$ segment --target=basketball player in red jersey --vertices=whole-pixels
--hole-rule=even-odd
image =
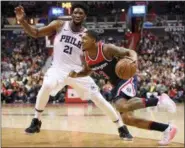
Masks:
[[[176,106],[174,102],[165,94],[163,94],[157,98],[158,97],[152,97],[149,99],[144,99],[135,97],[137,89],[137,77],[135,76],[128,80],[123,80],[117,77],[115,71],[115,67],[117,63],[118,59],[127,57],[133,60],[133,65],[137,60],[137,55],[135,51],[129,49],[118,47],[112,44],[103,44],[102,42],[98,42],[98,38],[97,34],[93,31],[86,31],[82,38],[82,44],[84,51],[85,59],[86,63],[83,70],[77,73],[73,70],[69,75],[72,77],[81,77],[89,75],[93,70],[97,73],[102,74],[111,82],[114,87],[112,93],[114,98],[112,98],[116,108],[120,113],[123,120],[125,124],[132,126],[138,127],[139,128],[164,132],[164,138],[158,143],[162,145],[167,145],[174,137],[177,131],[176,127],[170,124],[165,124],[138,118],[133,115],[133,111],[139,109],[154,106],[160,106],[167,107],[168,111],[175,112],[176,110]]]
[[[44,77],[43,83],[41,88],[38,93],[35,108],[35,115],[29,127],[25,129],[25,133],[36,133],[40,132],[41,124],[42,124],[41,119],[41,115],[44,110],[49,99],[50,95],[54,96],[66,85],[73,87],[78,93],[81,99],[85,100],[86,99],[91,99],[95,104],[98,107],[107,115],[110,117],[113,122],[117,125],[119,133],[120,138],[127,140],[131,140],[132,138],[126,127],[123,124],[122,120],[119,120],[119,116],[115,110],[110,103],[106,101],[100,93],[98,87],[95,83],[91,77],[87,76],[87,77],[75,79],[68,77],[69,72],[72,70],[81,71],[82,67],[81,55],[83,55],[81,37],[86,30],[82,25],[82,24],[86,17],[88,11],[88,7],[83,3],[75,3],[72,7],[72,20],[70,21],[54,20],[48,25],[44,27],[38,28],[33,27],[27,23],[24,17],[25,15],[24,8],[20,6],[15,9],[16,17],[27,34],[35,38],[41,37],[48,36],[55,34],[53,53],[53,60],[52,65],[47,71]]]

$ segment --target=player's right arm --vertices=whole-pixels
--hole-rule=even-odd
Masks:
[[[24,8],[21,6],[17,6],[19,7],[16,7],[14,12],[15,12],[17,20],[18,20],[23,28],[27,34],[35,38],[47,36],[49,36],[56,32],[63,24],[63,22],[59,20],[52,21],[48,26],[43,27],[39,28],[33,27],[27,23],[27,21],[25,19],[25,15]]]
[[[137,61],[137,53],[133,50],[121,47],[116,46],[113,44],[104,44],[104,50],[108,59],[112,59],[113,57],[124,58],[129,58],[133,60],[133,61]]]

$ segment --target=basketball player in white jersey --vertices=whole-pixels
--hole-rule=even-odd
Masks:
[[[68,77],[68,74],[74,69],[77,73],[82,69],[83,65],[81,58],[80,58],[83,53],[81,46],[82,45],[81,40],[82,33],[87,30],[82,26],[83,21],[85,20],[88,9],[86,5],[82,3],[79,3],[72,6],[72,21],[66,21],[56,20],[51,22],[48,26],[42,27],[38,29],[28,24],[24,18],[25,14],[24,9],[22,6],[15,8],[15,12],[17,20],[18,20],[27,34],[35,38],[47,36],[57,33],[54,40],[54,47],[53,62],[51,67],[49,68],[44,77],[43,84],[37,96],[35,108],[35,116],[32,120],[31,125],[24,131],[27,133],[36,133],[40,132],[41,125],[42,123],[40,119],[41,118],[41,114],[44,110],[47,103],[49,99],[49,95],[55,96],[57,93],[59,91],[66,85],[72,86],[78,93],[82,99],[90,99],[111,118],[112,121],[115,122],[118,127],[120,137],[126,140],[130,140],[134,137],[132,137],[127,128],[122,122],[118,115],[114,109],[102,96],[99,92],[98,87],[95,83],[92,78],[88,76],[83,78],[77,78],[79,79]]]

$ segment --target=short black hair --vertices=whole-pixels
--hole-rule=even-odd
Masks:
[[[86,15],[88,14],[89,9],[87,5],[85,3],[81,2],[77,2],[73,4],[72,5],[72,12],[73,12],[75,8],[79,8],[83,9]]]
[[[93,38],[97,41],[99,41],[99,37],[98,33],[92,30],[88,30],[84,33],[87,33],[89,37],[90,36],[92,38]]]

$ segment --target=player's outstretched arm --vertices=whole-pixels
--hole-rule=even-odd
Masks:
[[[134,61],[137,61],[137,53],[133,50],[121,47],[116,46],[112,44],[107,44],[105,45],[104,46],[104,50],[107,54],[109,58],[110,57],[111,60],[113,56],[114,57],[123,58],[125,57],[130,58]]]
[[[57,29],[61,27],[63,24],[63,22],[59,20],[52,21],[48,26],[42,27],[38,29],[39,28],[33,27],[27,23],[27,21],[25,19],[25,15],[24,8],[21,6],[17,6],[19,7],[16,7],[14,12],[15,12],[17,20],[18,20],[23,28],[27,34],[35,38],[47,36],[51,35],[57,31]]]

